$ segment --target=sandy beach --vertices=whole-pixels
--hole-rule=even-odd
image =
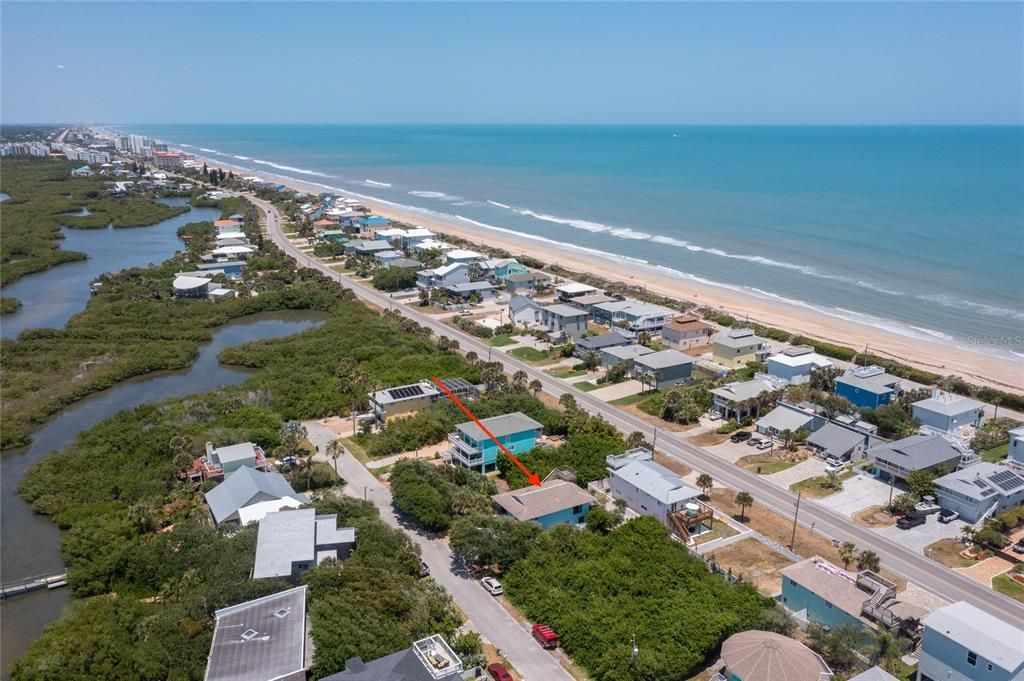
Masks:
[[[868,348],[871,353],[892,358],[935,373],[960,376],[970,381],[1024,394],[1024,363],[946,344],[906,336],[875,327],[827,315],[816,310],[781,301],[775,301],[713,285],[672,276],[652,267],[582,249],[576,250],[525,235],[455,220],[443,220],[358,195],[354,197],[376,213],[394,220],[426,227],[440,234],[450,234],[478,243],[503,249],[513,254],[522,254],[575,271],[590,273],[607,279],[642,285],[652,292],[722,310],[736,317],[849,347]],[[223,167],[283,184],[293,189],[316,195],[324,191],[324,186],[278,175],[238,167],[220,160],[194,155],[196,159],[215,167]]]

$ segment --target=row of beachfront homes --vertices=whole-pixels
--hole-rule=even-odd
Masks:
[[[239,213],[224,219],[214,221],[214,242],[209,252],[203,254],[194,271],[185,271],[177,273],[172,283],[173,296],[180,298],[193,298],[218,300],[237,296],[237,291],[219,282],[236,280],[242,277],[246,266],[245,260],[256,252],[256,247],[252,245],[243,230],[244,216]]]

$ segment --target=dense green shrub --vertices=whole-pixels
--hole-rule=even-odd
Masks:
[[[421,460],[406,459],[396,463],[391,472],[390,480],[395,508],[412,518],[429,531],[442,532],[447,530],[455,516],[485,513],[491,509],[490,496],[496,493],[494,483],[481,474],[466,469],[447,466],[437,466]]]

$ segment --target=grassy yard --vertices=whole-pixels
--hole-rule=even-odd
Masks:
[[[589,372],[585,370],[563,369],[552,373],[551,375],[557,378],[564,379],[572,378],[584,375]]]
[[[993,578],[992,583],[993,589],[1020,602],[1024,602],[1024,586],[1013,580],[1005,574]]]
[[[783,471],[793,466],[797,462],[792,462],[777,460],[755,462],[741,465],[746,470],[761,475],[769,475]]]
[[[514,344],[518,342],[509,335],[504,334],[495,336],[487,341],[492,347],[502,347]]]
[[[717,521],[709,532],[700,535],[694,539],[694,543],[698,545],[718,539],[730,537],[739,533],[725,522]]]
[[[985,450],[980,453],[981,458],[986,462],[995,463],[999,462],[1007,458],[1008,454],[1009,443],[1005,443],[991,449]]]
[[[793,484],[788,488],[793,492],[801,492],[805,495],[812,498],[823,498],[842,490],[842,481],[846,480],[855,475],[854,471],[845,471],[838,476],[839,484],[836,488],[831,488],[827,486],[829,480],[827,476],[819,476],[811,478]]]
[[[508,351],[510,354],[520,359],[530,362],[541,362],[549,359],[547,354],[529,346],[525,346]]]
[[[575,387],[582,391],[587,392],[592,391],[602,386],[596,384],[589,381],[582,381],[574,384],[574,388]]]
[[[978,563],[979,561],[964,557],[959,553],[964,550],[965,546],[953,539],[946,538],[933,543],[925,547],[924,555],[948,567],[957,568],[962,568],[969,567]]]

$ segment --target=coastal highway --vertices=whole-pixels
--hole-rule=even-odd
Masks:
[[[848,518],[811,500],[801,502],[799,523],[830,539],[854,542],[860,550],[869,549],[878,554],[884,567],[896,574],[950,601],[966,601],[1016,626],[1024,628],[1024,606],[964,575],[903,547],[897,543],[853,522]],[[791,519],[795,509],[796,495],[723,460],[670,432],[662,431],[658,433],[658,450],[696,470],[710,474],[718,485],[749,492],[757,504]],[[283,234],[278,211],[267,202],[248,195],[251,201],[266,213],[268,232],[275,243],[303,266],[318,269],[354,292],[359,298],[383,309],[394,309],[440,336],[456,340],[463,351],[474,351],[484,358],[492,348],[481,340],[445,324],[404,304],[395,304],[390,297],[370,287],[346,278],[298,249]],[[593,414],[598,414],[625,433],[636,431],[651,432],[651,425],[568,384],[507,353],[491,352],[493,359],[501,361],[508,372],[525,371],[530,380],[539,379],[545,392],[557,398],[566,393],[572,394],[580,406]]]

